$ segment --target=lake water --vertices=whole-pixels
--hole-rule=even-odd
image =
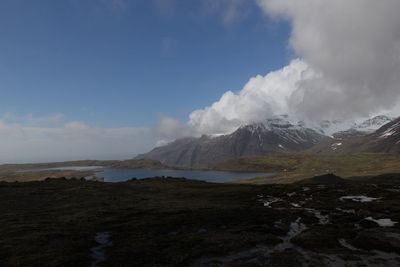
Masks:
[[[219,171],[188,170],[181,170],[159,169],[121,169],[105,168],[96,172],[96,176],[103,177],[106,182],[117,182],[126,181],[135,178],[140,179],[152,177],[159,177],[163,176],[168,177],[182,177],[195,180],[201,180],[211,182],[229,182],[236,181],[240,179],[245,179],[263,176],[271,176],[271,173],[249,172],[241,172]]]

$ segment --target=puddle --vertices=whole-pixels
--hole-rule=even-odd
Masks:
[[[292,239],[307,229],[307,226],[304,224],[300,223],[301,219],[300,216],[296,221],[291,223],[290,226],[290,228],[286,236],[282,239],[282,243],[279,244],[272,249],[272,251],[283,251],[285,250],[293,247],[291,240]]]
[[[221,257],[205,256],[196,261],[193,266],[266,266],[274,261],[277,252],[293,251],[301,256],[302,260],[300,266],[330,266],[334,267],[339,266],[400,266],[400,256],[395,253],[388,253],[377,250],[368,251],[356,248],[344,239],[336,240],[344,249],[331,254],[316,252],[301,247],[291,242],[294,238],[310,227],[301,222],[301,216],[294,221],[284,223],[282,219],[274,222],[274,228],[288,229],[286,235],[281,238],[281,242],[275,246],[259,245],[253,248],[229,254]],[[307,202],[303,201],[296,202],[288,202],[288,207],[278,209],[291,210],[303,210],[314,215],[320,225],[326,225],[331,223],[329,214],[323,210],[301,207]],[[340,196],[340,201],[351,201],[365,203],[376,201],[380,199],[361,195]],[[273,203],[285,201],[283,199],[271,196],[266,196],[258,195],[258,201],[264,204],[265,207],[277,209],[273,207]],[[375,219],[370,216],[365,219],[374,221],[383,227],[390,227],[398,223],[387,218],[383,219]],[[354,215],[358,212],[353,209],[347,209],[337,208],[335,209],[343,214],[340,215],[350,214]],[[289,197],[295,196],[294,192],[285,194]],[[396,238],[400,238],[400,234],[396,234]],[[303,188],[306,192],[309,188]]]
[[[398,223],[399,222],[392,221],[392,220],[388,218],[380,219],[375,219],[371,217],[368,217],[364,219],[367,220],[372,221],[378,224],[379,226],[384,227],[391,227],[396,226],[394,225]]]
[[[306,225],[300,223],[301,219],[300,217],[295,221],[290,223],[289,230],[285,237],[282,238],[282,242],[277,245],[272,247],[268,246],[258,246],[252,249],[247,250],[229,254],[229,255],[221,257],[208,257],[206,256],[199,259],[191,265],[195,267],[208,266],[252,266],[268,266],[268,262],[270,261],[271,255],[274,252],[284,251],[292,248],[301,249],[291,243],[291,239],[307,229]],[[279,225],[283,223],[281,221],[277,221],[274,225]]]
[[[339,200],[343,201],[347,200],[351,200],[355,202],[363,202],[361,203],[367,202],[371,202],[381,199],[379,198],[370,197],[364,196],[343,196],[339,198],[341,199]]]
[[[283,201],[282,199],[274,197],[269,196],[268,195],[266,199],[263,198],[263,196],[258,196],[259,198],[259,202],[263,203],[264,206],[270,208],[271,208],[271,204],[274,204],[272,203]]]
[[[347,209],[337,208],[335,209],[343,213],[349,214],[353,214],[355,215],[356,213],[354,209]]]
[[[106,261],[108,257],[107,257],[105,253],[105,249],[112,246],[111,235],[109,232],[97,232],[95,236],[95,241],[97,242],[97,246],[96,246],[90,249],[91,253],[90,255],[92,259],[91,267],[97,267],[99,263]]]

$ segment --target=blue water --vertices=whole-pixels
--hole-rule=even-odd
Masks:
[[[182,170],[160,169],[121,169],[105,168],[96,172],[96,176],[103,177],[106,182],[120,182],[129,180],[133,178],[141,179],[145,178],[154,177],[159,177],[163,176],[168,177],[183,177],[189,179],[206,181],[211,182],[231,182],[236,181],[240,179],[245,179],[257,177],[262,176],[271,176],[271,173],[247,172],[214,171],[192,170]]]

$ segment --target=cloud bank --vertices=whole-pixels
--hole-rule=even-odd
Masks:
[[[30,115],[22,118],[11,114],[7,114],[0,117],[0,163],[42,162],[87,159],[124,159],[131,158],[138,153],[145,152],[154,145],[159,138],[155,135],[155,131],[150,128],[123,127],[119,128],[103,128],[91,126],[85,123],[76,121],[65,121],[60,119],[61,115],[58,114],[46,117],[35,117]]]
[[[354,0],[350,1],[342,0],[329,1],[311,0],[258,0],[259,5],[267,15],[277,20],[283,19],[289,22],[292,27],[289,45],[300,58],[292,61],[288,66],[263,76],[257,76],[251,79],[239,93],[226,92],[220,100],[201,110],[194,111],[189,117],[189,125],[200,132],[207,133],[228,132],[243,124],[255,122],[281,114],[288,114],[305,121],[315,121],[329,119],[350,120],[392,110],[399,101],[400,89],[400,19],[398,12],[400,8],[400,1],[392,0]]]
[[[297,59],[292,61],[289,65],[279,70],[271,72],[264,76],[259,75],[250,79],[249,81],[240,92],[236,93],[229,91],[222,96],[219,101],[204,109],[193,111],[189,117],[189,125],[202,133],[226,133],[234,130],[240,125],[262,121],[269,117],[278,115],[287,114],[296,98],[294,98],[297,89],[303,81],[311,79],[318,76],[304,61]]]

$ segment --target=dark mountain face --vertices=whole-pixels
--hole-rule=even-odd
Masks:
[[[273,119],[263,123],[254,124],[241,127],[231,134],[216,137],[208,136],[203,136],[199,138],[185,138],[177,140],[165,146],[156,148],[146,154],[140,155],[137,158],[142,158],[156,160],[168,165],[173,166],[196,167],[205,166],[228,160],[246,156],[264,155],[282,152],[288,152],[301,151],[310,148],[320,141],[324,136],[311,129],[298,125],[294,125],[281,119]]]
[[[372,152],[391,153],[400,154],[400,117],[391,122],[379,128],[376,132],[371,135],[371,141],[369,142]]]

